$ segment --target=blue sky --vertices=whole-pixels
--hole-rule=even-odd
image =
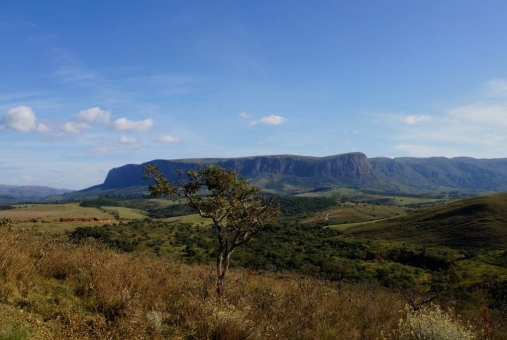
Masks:
[[[108,170],[129,163],[140,163],[155,159],[170,159],[202,157],[234,157],[275,154],[322,156],[360,151],[371,157],[430,156],[492,158],[507,158],[507,1],[405,1],[385,0],[357,1],[104,1],[79,0],[51,1],[19,0],[0,3],[0,184],[45,185],[61,188],[80,189],[103,182]]]

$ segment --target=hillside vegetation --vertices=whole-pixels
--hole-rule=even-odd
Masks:
[[[344,202],[333,195],[325,197],[276,197],[284,216],[277,222],[267,227],[252,240],[237,251],[232,263],[233,271],[223,300],[215,298],[213,265],[216,255],[216,231],[206,220],[189,214],[181,200],[160,200],[105,198],[61,205],[25,205],[5,206],[0,215],[82,214],[93,212],[128,214],[137,212],[143,218],[103,224],[76,223],[70,224],[31,223],[29,228],[14,225],[13,231],[0,230],[0,301],[5,321],[0,322],[0,334],[21,338],[121,339],[128,338],[212,339],[380,339],[405,339],[401,332],[408,331],[406,322],[427,320],[417,314],[439,315],[443,327],[456,323],[477,334],[487,327],[479,339],[503,339],[507,337],[507,260],[504,207],[507,203],[507,193],[459,200],[410,212],[413,204],[440,204],[440,199],[387,196],[343,190],[343,196],[355,197],[356,202]],[[428,304],[415,314],[422,302],[433,298],[443,308]],[[43,230],[68,231],[64,233],[39,233]]]
[[[57,234],[42,234],[31,231],[18,232],[2,229],[0,233],[0,337],[4,339],[221,339],[225,340],[264,339],[403,339],[414,321],[422,322],[434,312],[442,316],[439,327],[447,332],[457,326],[479,335],[486,324],[495,327],[490,339],[503,339],[507,333],[502,321],[503,316],[494,309],[486,311],[489,317],[486,321],[480,316],[478,308],[464,308],[458,304],[445,305],[442,309],[429,308],[416,312],[404,307],[407,303],[407,298],[374,285],[357,285],[341,284],[293,275],[260,274],[243,270],[233,270],[227,282],[227,288],[222,299],[216,300],[214,292],[214,279],[211,267],[184,264],[150,256],[135,254],[120,254],[90,240],[77,244],[68,243],[66,238]]]
[[[347,233],[354,236],[372,239],[394,240],[412,244],[433,246],[438,245],[460,250],[486,251],[491,250],[507,250],[507,193],[476,197],[460,200],[443,205],[418,210],[408,215],[371,224],[360,225],[347,229]]]

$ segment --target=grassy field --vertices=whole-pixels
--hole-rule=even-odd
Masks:
[[[50,221],[62,218],[73,218],[96,217],[96,218],[111,217],[110,213],[99,210],[101,209],[94,208],[80,207],[78,203],[69,203],[65,204],[23,204],[13,205],[14,209],[0,211],[0,217],[7,217],[13,220],[44,219],[46,219]]]
[[[456,249],[481,250],[495,250],[507,248],[507,198],[507,193],[494,195],[475,197],[461,200],[438,206],[418,210],[407,215],[381,221],[377,223],[359,225],[353,228],[348,229],[347,233],[359,237],[371,239],[396,240],[412,244],[423,244],[439,246],[445,246]]]
[[[98,219],[103,218],[113,218],[116,211],[120,214],[120,218],[127,219],[145,218],[144,212],[134,209],[119,207],[106,207],[102,209],[91,207],[82,207],[77,203],[68,203],[64,204],[21,204],[13,205],[13,209],[0,211],[0,218],[7,217],[14,221],[14,228],[35,228],[40,231],[44,231],[61,232],[67,230],[72,230],[79,226],[86,225],[100,225],[108,222],[59,222],[60,219],[79,218],[87,218],[94,217]]]
[[[327,197],[341,199],[344,201],[374,204],[391,205],[402,207],[421,207],[441,204],[451,200],[450,196],[445,196],[437,198],[433,197],[413,197],[365,193],[358,190],[346,188],[338,188],[325,191],[309,192],[297,195],[301,197]]]
[[[210,219],[206,219],[201,217],[197,214],[194,214],[190,215],[182,216],[167,218],[168,219],[163,219],[164,221],[173,222],[179,222],[189,224],[193,224],[191,225],[198,226],[207,225],[211,223]]]
[[[302,274],[272,273],[232,269],[226,279],[226,289],[222,299],[216,299],[214,268],[208,265],[189,265],[155,256],[119,253],[92,241],[69,243],[65,236],[45,233],[9,231],[3,228],[0,232],[0,262],[2,266],[2,278],[0,282],[0,338],[5,339],[225,339],[229,340],[252,339],[352,339],[356,340],[401,339],[400,324],[414,312],[408,306],[408,295],[373,284],[354,284],[315,279]],[[507,331],[503,311],[492,308],[488,311],[491,324],[495,325],[494,337],[479,337],[485,324],[478,311],[483,306],[489,306],[495,297],[477,294],[473,300],[440,299],[434,301],[442,306],[446,320],[450,320],[447,329],[455,323],[468,325],[478,335],[477,339],[506,339]],[[384,271],[387,276],[399,271],[401,265],[382,261],[370,261],[360,267],[361,271]],[[138,228],[136,237],[144,237],[144,230]],[[425,296],[421,293],[414,300]]]
[[[105,206],[101,208],[111,215],[115,215],[116,213],[119,215],[120,219],[142,219],[147,217],[146,212],[140,210],[123,207],[111,207]]]
[[[407,213],[407,209],[402,207],[387,205],[379,205],[363,203],[342,203],[334,208],[323,211],[304,219],[300,222],[305,223],[330,222],[328,224],[343,224],[363,222],[385,219],[396,216],[404,215]]]

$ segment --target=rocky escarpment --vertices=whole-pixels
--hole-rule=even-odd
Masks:
[[[350,153],[346,154],[324,157],[310,157],[289,155],[248,157],[224,159],[193,159],[171,160],[156,160],[137,165],[130,164],[110,170],[101,188],[105,189],[126,187],[147,184],[142,180],[143,166],[154,163],[171,181],[177,179],[177,173],[181,170],[185,172],[191,169],[195,169],[208,164],[216,164],[227,169],[233,169],[246,178],[254,178],[268,174],[271,178],[275,177],[281,179],[287,176],[291,177],[314,178],[326,178],[330,180],[339,180],[343,182],[353,182],[364,181],[374,177],[373,171],[365,154],[359,153]]]
[[[393,159],[385,158],[374,158],[369,160],[374,172],[379,178],[414,188],[422,188],[434,190],[461,190],[495,192],[501,192],[507,190],[507,159],[477,159],[466,157],[447,158],[441,157],[419,158],[413,158],[406,157]]]
[[[103,184],[85,190],[123,189],[138,186],[146,187],[148,183],[142,179],[143,167],[148,164],[154,164],[172,181],[177,179],[178,170],[184,173],[191,169],[197,169],[208,164],[216,164],[224,168],[233,169],[259,187],[284,192],[326,187],[341,187],[356,188],[387,192],[400,192],[411,193],[455,191],[471,194],[507,191],[507,159],[476,159],[464,157],[452,158],[435,157],[427,158],[368,158],[362,153],[357,152],[324,157],[312,157],[292,155],[262,156],[235,158],[215,158],[168,160],[155,160],[136,165],[131,164],[110,170]]]

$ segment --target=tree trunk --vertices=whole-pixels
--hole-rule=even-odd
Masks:
[[[226,274],[227,273],[230,261],[230,257],[233,252],[228,250],[227,242],[225,247],[220,249],[218,254],[217,261],[217,297],[221,297],[224,291],[224,285]]]

